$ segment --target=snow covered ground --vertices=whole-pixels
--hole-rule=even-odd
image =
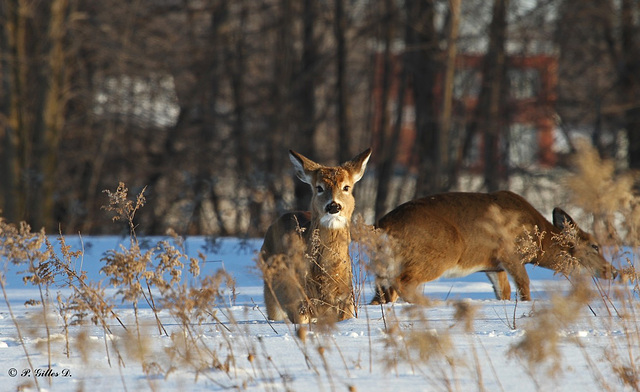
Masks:
[[[6,274],[6,290],[13,315],[3,300],[0,309],[0,389],[10,391],[25,387],[50,391],[173,390],[219,390],[224,389],[314,391],[436,391],[444,390],[538,391],[569,391],[632,390],[622,379],[637,376],[640,358],[636,314],[621,318],[613,315],[615,308],[598,297],[585,306],[570,310],[571,323],[566,325],[560,316],[544,317],[544,309],[556,304],[549,299],[553,293],[567,293],[570,287],[568,282],[541,268],[529,268],[534,302],[496,301],[485,274],[475,274],[465,278],[434,281],[424,286],[424,294],[435,300],[434,307],[419,308],[403,303],[387,306],[360,306],[357,318],[345,321],[328,330],[313,325],[306,334],[299,334],[293,325],[281,322],[273,323],[265,319],[260,275],[254,266],[255,253],[261,244],[260,240],[221,239],[214,242],[199,237],[186,239],[185,249],[191,256],[203,251],[206,257],[201,276],[222,268],[236,279],[236,297],[220,305],[215,315],[189,330],[198,334],[190,337],[200,345],[179,358],[180,337],[184,332],[180,321],[164,311],[158,315],[169,335],[159,333],[153,312],[146,306],[138,311],[139,340],[130,339],[136,329],[135,314],[130,304],[119,305],[115,311],[127,327],[127,331],[115,321],[108,325],[110,333],[90,323],[70,326],[67,334],[54,306],[49,307],[48,338],[41,307],[24,305],[26,300],[40,298],[39,290],[24,285],[14,266]],[[73,249],[85,249],[75,268],[84,270],[92,282],[104,278],[99,272],[105,251],[129,240],[113,237],[68,238]],[[531,365],[518,349],[534,334],[540,334],[539,340],[532,339],[542,354],[539,365]],[[456,310],[475,311],[470,325],[457,320]],[[211,365],[206,369],[198,371],[189,363],[204,359]],[[363,300],[371,300],[372,287],[367,282]],[[50,295],[55,303],[58,288],[51,287]],[[70,353],[67,357],[66,336],[70,337]],[[64,297],[69,289],[63,287],[60,292]],[[114,295],[113,289],[107,289],[107,295]],[[147,239],[152,245],[158,239]]]

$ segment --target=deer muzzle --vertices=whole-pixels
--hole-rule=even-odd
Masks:
[[[334,201],[333,201],[326,205],[325,210],[327,213],[331,214],[335,214],[339,213],[342,209],[342,206],[336,202]]]
[[[606,279],[610,279],[614,280],[618,277],[619,273],[617,269],[615,267],[611,266],[609,268],[605,268],[604,274],[604,278]]]

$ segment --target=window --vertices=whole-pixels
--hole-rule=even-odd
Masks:
[[[455,73],[454,79],[453,94],[456,99],[459,99],[467,97],[476,97],[479,95],[481,86],[481,80],[480,73],[475,69],[458,69]]]
[[[512,98],[517,99],[524,99],[536,97],[540,91],[540,75],[538,70],[529,68],[525,69],[517,68],[519,69],[511,69],[508,71],[508,75],[510,86],[510,93]]]
[[[536,161],[539,149],[537,137],[537,129],[530,124],[520,124],[516,123],[511,125],[509,129],[508,160],[508,165],[511,167],[519,167],[531,165]]]

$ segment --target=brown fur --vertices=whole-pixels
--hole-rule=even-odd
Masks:
[[[554,225],[546,219],[523,198],[509,191],[500,191],[491,194],[477,193],[446,193],[413,200],[398,207],[380,219],[377,226],[389,235],[393,244],[395,260],[389,260],[392,276],[377,276],[378,292],[371,303],[394,302],[399,296],[410,302],[419,302],[425,300],[417,291],[418,285],[444,276],[457,277],[480,271],[486,272],[494,285],[495,296],[500,299],[510,299],[510,290],[507,273],[512,277],[522,300],[530,300],[529,278],[523,263],[528,262],[559,271],[568,272],[566,267],[559,264],[559,260],[568,255],[576,260],[597,277],[612,278],[616,272],[604,258],[599,246],[591,235],[579,229],[568,214],[558,208],[553,210]],[[516,251],[516,241],[528,232],[534,232],[536,226],[544,234],[537,249],[527,261]],[[572,246],[565,246],[556,241],[566,223],[576,228],[576,239]]]
[[[352,285],[351,259],[349,255],[350,233],[350,222],[355,206],[355,200],[352,194],[354,184],[362,178],[371,153],[370,148],[341,166],[330,167],[322,166],[295,152],[290,151],[290,157],[299,178],[310,185],[312,189],[311,211],[287,213],[276,220],[268,229],[259,257],[260,266],[263,272],[265,304],[268,318],[281,321],[286,318],[295,323],[307,323],[314,320],[325,322],[332,322],[353,317],[355,312]]]

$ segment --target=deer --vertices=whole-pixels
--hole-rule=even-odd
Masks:
[[[418,285],[442,277],[463,277],[475,272],[485,272],[492,283],[496,298],[506,300],[512,299],[508,275],[513,278],[520,300],[531,301],[530,283],[525,264],[529,263],[560,272],[567,275],[576,270],[586,271],[599,278],[615,279],[618,271],[603,257],[602,248],[592,235],[580,229],[569,215],[558,206],[552,210],[553,224],[548,220],[521,196],[509,191],[500,191],[492,193],[471,193],[457,192],[438,194],[406,202],[379,219],[376,226],[383,234],[391,248],[391,258],[380,262],[381,266],[376,269],[376,292],[371,304],[379,304],[396,301],[399,297],[408,302],[420,303],[429,301],[418,292]],[[527,236],[532,237],[536,245],[527,258],[518,252],[516,244]]]
[[[311,187],[312,193],[309,211],[288,212],[276,219],[267,230],[258,258],[259,266],[263,274],[265,304],[268,318],[275,321],[288,320],[296,324],[307,324],[313,322],[335,322],[355,317],[351,259],[349,251],[351,218],[355,208],[355,200],[353,194],[354,185],[363,177],[371,152],[370,148],[338,166],[324,166],[294,151],[289,150],[289,156],[298,178]]]

